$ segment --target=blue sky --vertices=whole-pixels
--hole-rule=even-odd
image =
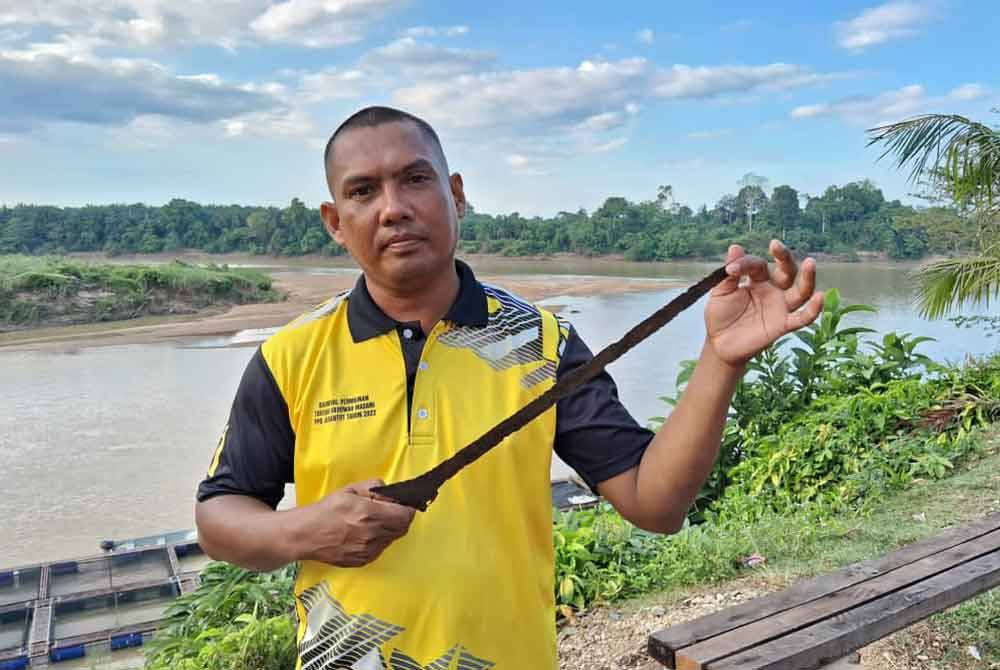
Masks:
[[[314,206],[327,197],[320,156],[328,134],[351,112],[367,104],[390,104],[421,115],[437,127],[453,170],[462,172],[470,200],[480,211],[548,215],[560,210],[593,209],[609,195],[652,200],[659,184],[672,184],[678,201],[696,206],[737,190],[737,180],[749,171],[814,195],[830,184],[871,177],[893,199],[913,189],[866,144],[865,128],[926,112],[952,112],[1000,123],[1000,71],[995,62],[995,0],[920,0],[884,3],[850,2],[693,3],[519,2],[493,3],[403,0],[189,0],[179,3],[162,0],[0,0],[0,202],[62,204],[141,202],[160,204],[176,196],[206,203],[285,204],[295,196]]]

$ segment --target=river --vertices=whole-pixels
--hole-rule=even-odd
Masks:
[[[230,346],[232,337],[152,344],[80,348],[71,353],[0,350],[0,474],[4,489],[0,501],[0,568],[97,552],[100,539],[133,537],[193,527],[194,488],[206,469],[243,368],[254,351],[253,346]],[[871,303],[880,309],[877,314],[851,314],[849,323],[936,337],[921,350],[935,359],[956,361],[993,351],[996,343],[979,330],[959,329],[947,321],[926,322],[914,312],[907,268],[893,265],[833,264],[820,268],[820,288],[838,287],[845,301]],[[703,337],[702,309],[694,308],[611,367],[624,403],[642,423],[667,408],[657,397],[672,392],[681,360],[697,356]],[[560,306],[595,352],[681,290],[672,289],[636,293],[549,299],[547,303]],[[583,260],[533,261],[492,259],[472,263],[478,272],[496,274],[604,275],[695,280],[713,267],[703,264],[647,264],[592,262]]]

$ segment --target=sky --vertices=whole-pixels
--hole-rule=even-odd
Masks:
[[[69,205],[143,202],[158,205],[176,197],[207,203],[285,206],[294,196],[313,206],[328,198],[321,155],[328,136],[349,114],[371,103],[395,106],[425,118],[439,131],[452,170],[462,172],[468,198],[479,212],[537,215],[596,208],[609,196],[654,200],[658,185],[671,184],[678,203],[712,205],[749,171],[816,196],[829,185],[868,178],[904,202],[914,187],[867,143],[866,128],[929,112],[959,113],[992,124],[1000,122],[1000,68],[995,65],[996,0],[916,0],[877,4],[853,1],[740,3],[590,2],[407,0],[0,0],[0,202]]]

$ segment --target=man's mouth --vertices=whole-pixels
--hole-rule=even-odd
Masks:
[[[392,237],[385,243],[385,249],[400,250],[407,250],[417,246],[424,240],[417,236],[409,234],[399,234]]]

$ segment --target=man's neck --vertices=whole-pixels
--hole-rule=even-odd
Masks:
[[[436,323],[444,317],[457,298],[460,288],[460,279],[453,262],[450,271],[441,273],[428,282],[423,283],[416,291],[400,291],[390,287],[366,280],[366,284],[373,301],[380,307],[385,314],[397,321],[404,322],[419,321],[424,333],[429,333]]]

